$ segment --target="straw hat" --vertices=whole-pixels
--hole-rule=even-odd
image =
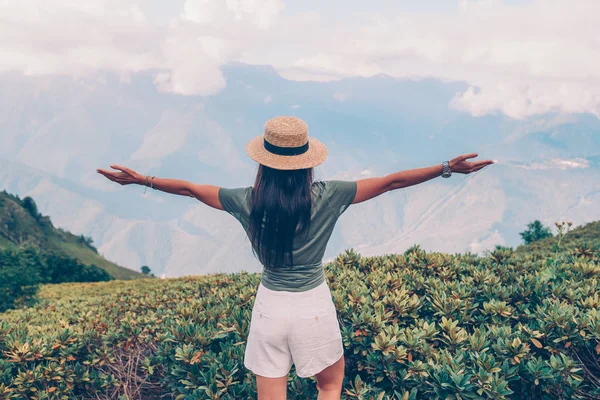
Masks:
[[[246,152],[254,161],[272,168],[284,170],[294,170],[315,167],[325,161],[328,152],[326,146],[318,140],[308,137],[308,127],[306,123],[298,118],[290,116],[278,116],[267,121],[264,128],[264,134],[253,139],[246,145]]]

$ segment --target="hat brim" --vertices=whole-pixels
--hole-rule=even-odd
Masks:
[[[249,141],[246,147],[246,152],[250,158],[259,163],[275,169],[286,170],[292,170],[310,168],[315,167],[323,163],[327,157],[328,151],[326,146],[315,138],[309,138],[309,150],[302,154],[291,156],[283,156],[272,153],[268,151],[264,148],[264,135],[260,135]]]

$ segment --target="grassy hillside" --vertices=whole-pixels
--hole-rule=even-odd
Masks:
[[[596,221],[570,230],[560,241],[560,249],[556,249],[560,238],[558,235],[537,241],[527,245],[520,246],[515,250],[519,253],[526,253],[535,254],[539,257],[546,257],[556,253],[557,250],[575,252],[580,252],[584,250],[595,252],[600,251],[600,221]]]
[[[43,251],[56,251],[64,253],[66,256],[74,258],[87,265],[94,265],[103,269],[116,279],[135,279],[144,276],[135,271],[117,265],[107,260],[99,254],[87,238],[74,235],[64,230],[53,227],[49,217],[39,214],[34,202],[25,200],[4,192],[0,192],[0,248],[22,245],[31,245]]]
[[[363,258],[350,250],[325,267],[327,280],[337,311],[345,350],[346,376],[342,398],[355,400],[478,399],[599,399],[600,393],[600,260],[598,254],[581,256],[563,252],[541,260],[535,253],[498,249],[486,256],[427,253],[416,246],[402,254]],[[255,399],[256,389],[253,375],[242,365],[254,299],[261,274],[237,273],[163,280],[151,279],[100,283],[46,285],[40,293],[41,301],[37,306],[0,315],[0,374],[0,398],[43,398],[212,399]],[[288,383],[288,399],[315,399],[317,394],[314,381],[298,378],[293,368]],[[319,324],[311,315],[305,324]]]

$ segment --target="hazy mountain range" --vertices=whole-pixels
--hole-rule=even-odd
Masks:
[[[156,275],[174,276],[222,271],[260,270],[241,227],[230,215],[210,208],[190,198],[174,196],[138,186],[118,186],[94,171],[113,163],[126,165],[142,173],[231,187],[251,185],[257,165],[244,154],[246,141],[261,134],[265,120],[277,115],[295,115],[308,122],[310,133],[329,147],[329,160],[316,170],[319,179],[356,179],[435,164],[457,155],[473,151],[500,162],[476,174],[435,180],[418,186],[390,193],[367,203],[352,206],[341,218],[325,255],[332,257],[350,246],[366,255],[399,252],[418,242],[427,250],[479,252],[499,244],[514,246],[520,242],[518,233],[535,218],[549,225],[558,220],[570,220],[577,224],[600,219],[600,120],[591,114],[567,115],[552,114],[517,121],[501,115],[474,116],[451,108],[453,97],[467,87],[466,83],[432,80],[401,80],[381,75],[370,78],[355,78],[332,82],[297,82],[283,79],[271,67],[230,64],[224,70],[228,85],[220,94],[209,97],[182,96],[158,92],[150,74],[119,76],[108,73],[77,79],[61,76],[26,77],[15,73],[0,74],[0,184],[0,189],[35,199],[41,212],[50,216],[55,226],[92,237],[100,253],[110,260],[136,270],[147,264]]]

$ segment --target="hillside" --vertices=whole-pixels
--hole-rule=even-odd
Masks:
[[[98,254],[90,239],[83,236],[78,236],[59,228],[54,227],[49,217],[41,215],[38,211],[34,201],[29,198],[21,199],[2,190],[0,194],[0,248],[23,245],[29,245],[44,251],[50,251],[62,253],[69,257],[79,260],[83,264],[96,266],[103,269],[116,279],[134,279],[144,276],[140,273],[117,265]]]
[[[552,257],[540,258],[533,248],[522,252],[500,247],[483,257],[472,254],[427,253],[415,245],[404,253],[365,258],[349,250],[325,266],[326,278],[334,299],[343,340],[346,371],[342,399],[366,400],[467,399],[600,399],[600,348],[598,344],[600,328],[600,260],[598,253],[574,256],[568,252],[553,253]],[[0,395],[9,398],[58,398],[197,399],[234,400],[256,398],[255,376],[243,366],[244,352],[260,274],[243,272],[183,278],[47,285],[39,292],[40,302],[34,307],[0,314],[0,352],[7,360],[0,359]],[[315,399],[317,395],[314,380],[298,378],[293,367],[288,382],[289,400]],[[575,230],[574,238],[594,231],[596,224]],[[25,381],[23,371],[35,371],[40,379]],[[311,317],[306,323],[319,324]]]
[[[586,249],[589,251],[600,251],[600,221],[595,221],[575,228],[568,232],[560,242],[562,249],[569,251],[574,251],[577,249]],[[520,253],[532,253],[536,254],[540,257],[550,256],[556,252],[556,246],[560,240],[557,234],[555,236],[540,240],[527,245],[521,245],[515,250]]]

